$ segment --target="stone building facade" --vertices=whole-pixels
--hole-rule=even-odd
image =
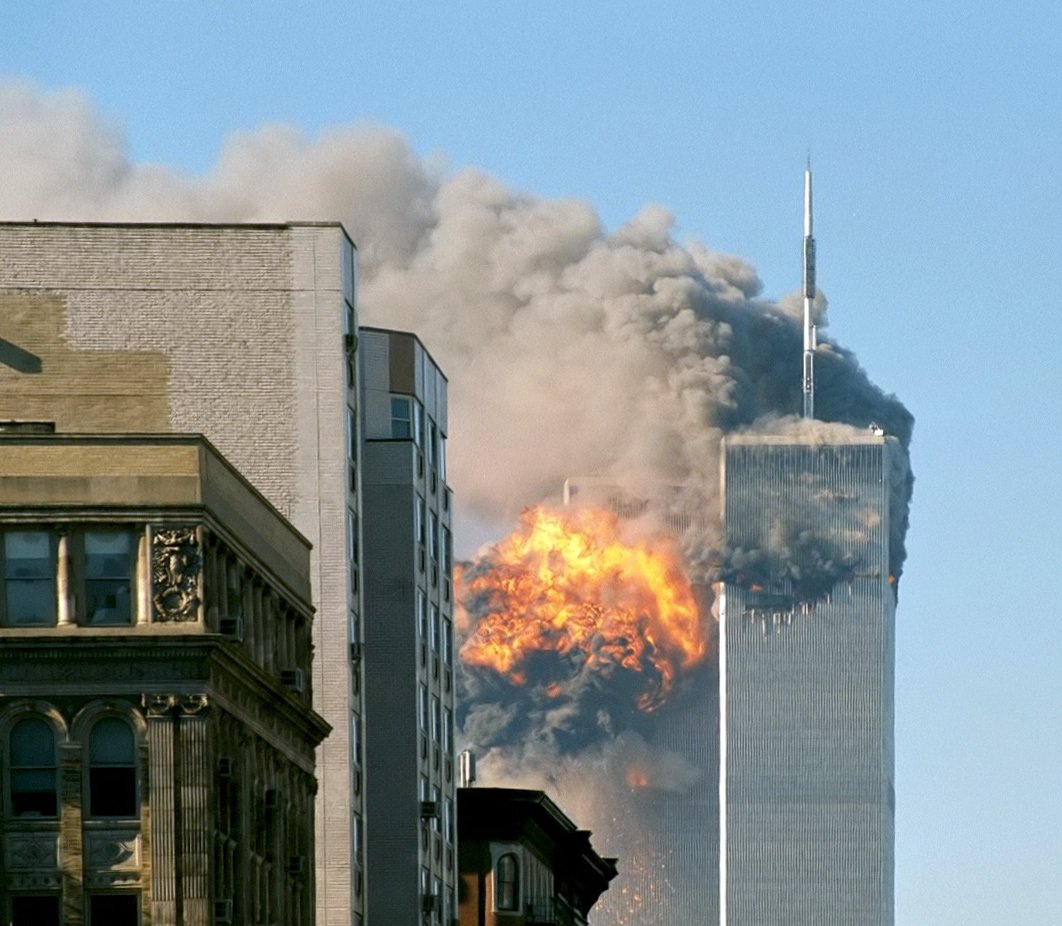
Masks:
[[[234,225],[42,223],[0,223],[0,421],[17,419],[53,422],[57,432],[203,433],[310,543],[310,583],[314,611],[313,706],[333,728],[317,755],[317,922],[323,926],[359,926],[367,913],[361,849],[371,818],[364,805],[362,736],[364,721],[362,670],[360,458],[355,246],[336,223]],[[390,828],[389,809],[381,806],[379,826]]]
[[[196,436],[101,436],[39,433],[31,424],[0,426],[0,837],[0,912],[12,926],[276,924],[306,926],[314,922],[314,752],[329,730],[311,707],[312,614],[308,542],[203,439]]]

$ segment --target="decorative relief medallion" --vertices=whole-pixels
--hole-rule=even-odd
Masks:
[[[202,556],[195,526],[155,528],[152,533],[151,567],[154,620],[162,622],[181,622],[198,620],[200,606],[199,589],[199,579],[202,567]]]
[[[7,840],[6,862],[8,870],[54,870],[58,868],[58,835],[22,835],[10,834]]]
[[[92,833],[86,835],[85,854],[87,866],[93,869],[126,869],[139,867],[140,845],[139,834],[134,831],[124,830],[108,832]]]

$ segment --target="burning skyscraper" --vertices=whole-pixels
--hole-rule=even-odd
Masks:
[[[768,923],[812,923],[822,926],[887,926],[893,922],[893,668],[896,556],[892,543],[896,490],[906,485],[905,459],[896,441],[879,433],[814,425],[791,436],[745,436],[726,439],[723,462],[723,492],[728,560],[720,601],[719,642],[720,700],[720,926],[750,926]]]
[[[653,453],[638,455],[565,485],[565,513],[541,506],[525,511],[520,528],[465,566],[461,576],[462,686],[458,713],[464,743],[479,751],[489,783],[546,788],[597,833],[604,850],[619,856],[619,877],[595,913],[603,926],[759,926],[781,922],[891,926],[893,889],[893,619],[911,486],[906,453],[912,418],[899,402],[875,389],[849,353],[816,335],[824,307],[815,288],[809,171],[805,178],[803,312],[697,297],[662,330],[697,330],[678,366],[646,380],[645,400],[707,372],[678,408],[703,418],[671,433],[652,422],[630,430],[633,440],[660,435]],[[803,331],[803,388],[797,392],[801,327]]]

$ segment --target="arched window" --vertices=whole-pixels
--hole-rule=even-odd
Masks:
[[[501,911],[514,911],[519,909],[519,868],[516,856],[512,853],[508,853],[501,856],[497,861],[495,882],[496,890],[496,908]]]
[[[9,739],[10,753],[10,789],[11,809],[14,816],[31,816],[56,817],[58,808],[57,793],[57,769],[54,731],[48,723],[38,718],[28,718],[19,722],[12,728]]]
[[[92,728],[89,741],[89,815],[93,817],[135,817],[139,815],[137,795],[136,750],[133,732],[128,723],[117,718],[108,717],[98,721]]]

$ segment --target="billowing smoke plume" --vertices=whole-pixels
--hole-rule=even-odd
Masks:
[[[717,532],[719,439],[729,432],[825,429],[831,436],[876,424],[906,447],[913,427],[910,413],[871,382],[848,350],[823,338],[818,349],[816,412],[831,425],[800,422],[800,300],[768,301],[749,263],[671,238],[672,216],[650,205],[617,231],[606,231],[588,203],[523,196],[475,169],[453,172],[414,154],[396,132],[377,127],[339,129],[312,140],[279,125],[228,139],[214,167],[200,178],[130,161],[121,133],[77,93],[45,94],[25,84],[0,87],[0,217],[13,220],[238,221],[340,220],[359,244],[362,322],[416,331],[450,378],[450,479],[456,490],[458,531],[465,515],[508,529],[524,507],[555,499],[566,476],[596,476],[614,481],[626,499],[649,499],[662,485],[679,494],[669,516],[694,513],[679,532],[688,566],[698,580],[729,569],[779,569],[779,556],[811,597],[857,568],[824,539],[784,533],[766,550],[720,550]],[[598,826],[602,851],[626,854],[626,868],[649,865],[637,849],[659,806],[704,781],[679,744],[694,735],[709,736],[694,693],[709,686],[710,658],[685,667],[654,712],[616,708],[622,700],[608,684],[629,685],[629,671],[614,660],[597,674],[584,671],[594,645],[572,651],[571,678],[550,678],[555,685],[579,686],[580,694],[564,699],[548,683],[525,689],[471,667],[464,677],[463,736],[481,750],[481,768],[490,784],[548,785],[582,825]],[[905,452],[897,455],[892,571],[899,575],[910,485]],[[647,786],[655,797],[624,811],[623,798]],[[662,899],[642,897],[623,909],[666,907]],[[667,880],[648,871],[641,889]],[[665,866],[670,878],[701,877]],[[820,327],[825,323],[825,301],[819,298]],[[468,634],[484,615],[471,613]]]

